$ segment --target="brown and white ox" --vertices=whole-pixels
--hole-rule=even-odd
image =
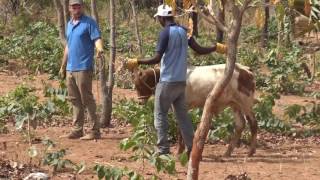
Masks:
[[[251,138],[250,147],[248,152],[248,156],[252,156],[255,152],[256,148],[257,134],[257,122],[253,112],[253,108],[255,100],[254,96],[255,88],[255,80],[253,74],[248,67],[238,64],[237,63],[234,72],[229,84],[227,86],[218,101],[218,110],[213,110],[215,115],[216,115],[227,107],[231,107],[234,114],[235,131],[227,150],[224,156],[230,156],[233,150],[238,143],[247,120],[249,124],[251,133]],[[187,71],[186,90],[186,102],[189,109],[196,108],[203,108],[208,95],[219,80],[224,76],[225,64],[218,64],[220,65],[198,66],[188,67]],[[144,70],[136,70],[134,73],[134,82],[138,97],[141,104],[146,102],[150,96],[154,95],[156,84],[159,82],[160,70],[151,68]],[[182,152],[184,148],[184,144],[180,141],[178,144],[178,153]]]

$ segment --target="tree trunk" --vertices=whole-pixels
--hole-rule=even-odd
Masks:
[[[192,35],[196,36],[197,38],[198,34],[198,14],[196,12],[192,12],[189,16],[189,18],[192,22]]]
[[[109,68],[108,77],[108,81],[107,86],[105,89],[107,96],[103,101],[103,106],[101,120],[101,127],[108,127],[110,124],[112,112],[112,94],[114,83],[114,72],[115,66],[114,68],[116,52],[115,35],[115,9],[115,5],[114,0],[110,0],[110,24],[111,28],[110,37],[110,46],[111,44],[110,53]]]
[[[227,60],[223,78],[219,81],[210,93],[205,103],[201,120],[200,124],[197,129],[193,141],[193,146],[188,166],[188,170],[187,179],[190,180],[197,180],[199,171],[199,164],[201,159],[204,146],[207,135],[210,127],[210,123],[213,116],[216,115],[218,107],[217,101],[218,101],[225,88],[228,84],[233,74],[236,60],[237,49],[237,45],[241,27],[243,13],[247,6],[250,0],[244,1],[244,8],[240,11],[238,7],[234,4],[232,6],[233,24],[232,22],[231,27],[228,28],[227,41],[228,50],[227,55]],[[230,3],[235,3],[234,1]]]
[[[142,55],[143,54],[142,47],[142,43],[140,34],[139,30],[138,19],[136,14],[135,5],[135,0],[130,0],[130,4],[132,8],[133,17],[135,28],[135,32],[138,45],[139,53],[139,55]]]
[[[18,0],[12,0],[10,1],[11,3],[11,10],[13,13],[15,17],[17,14],[18,14],[20,1]]]
[[[99,24],[99,20],[98,15],[96,4],[96,0],[91,0],[91,16],[95,21],[96,19],[97,24]]]
[[[61,0],[61,2],[63,6],[64,17],[65,29],[67,28],[67,25],[70,18],[69,7],[69,0]]]
[[[224,23],[225,21],[225,0],[221,0],[222,7],[220,9],[218,6],[217,15],[217,19],[224,24],[226,23]],[[216,26],[216,41],[221,43],[223,40],[224,32],[221,30]],[[213,5],[213,3],[211,4]],[[211,7],[213,8],[215,7]]]
[[[58,22],[59,36],[60,40],[63,45],[65,45],[65,26],[64,19],[63,8],[61,4],[60,0],[54,0],[54,3],[56,11],[58,18]]]
[[[270,14],[269,12],[269,8],[268,3],[269,5],[269,0],[265,0],[265,3],[266,5],[264,9],[265,13],[265,17],[264,22],[265,20],[261,36],[261,46],[265,48],[266,46],[267,48],[268,38],[268,23]]]
[[[277,27],[278,31],[277,40],[277,49],[280,49],[282,46],[283,34],[282,30],[283,32],[283,23],[282,22],[278,22]]]

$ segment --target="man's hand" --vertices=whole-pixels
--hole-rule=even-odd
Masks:
[[[61,79],[65,79],[66,77],[66,67],[62,66],[61,67],[59,71],[59,76]]]
[[[97,55],[95,55],[99,58],[103,57],[104,55],[104,50],[102,49],[98,50],[97,48]]]
[[[97,57],[99,58],[103,56],[104,54],[103,44],[101,39],[97,39],[99,40],[96,40],[95,44],[97,53]]]
[[[217,43],[216,46],[216,52],[222,54],[226,54],[227,52],[227,46],[223,44]]]
[[[138,67],[138,59],[136,58],[128,58],[126,64],[127,70],[128,68],[131,72],[132,71],[136,68]]]

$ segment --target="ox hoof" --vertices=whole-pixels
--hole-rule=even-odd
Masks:
[[[236,144],[236,148],[240,148],[241,144],[241,140],[239,140]]]
[[[256,152],[256,150],[255,149],[251,149],[248,153],[248,157],[252,157]]]
[[[231,151],[227,151],[224,153],[224,157],[231,157]]]

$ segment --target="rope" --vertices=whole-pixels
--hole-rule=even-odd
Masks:
[[[157,77],[156,72],[154,68],[152,68],[154,75],[154,80],[155,86],[154,87],[150,87],[145,81],[142,81],[143,84],[153,93],[154,93],[156,88],[157,82]],[[151,96],[139,96],[136,98],[141,99],[146,99],[150,97]]]

